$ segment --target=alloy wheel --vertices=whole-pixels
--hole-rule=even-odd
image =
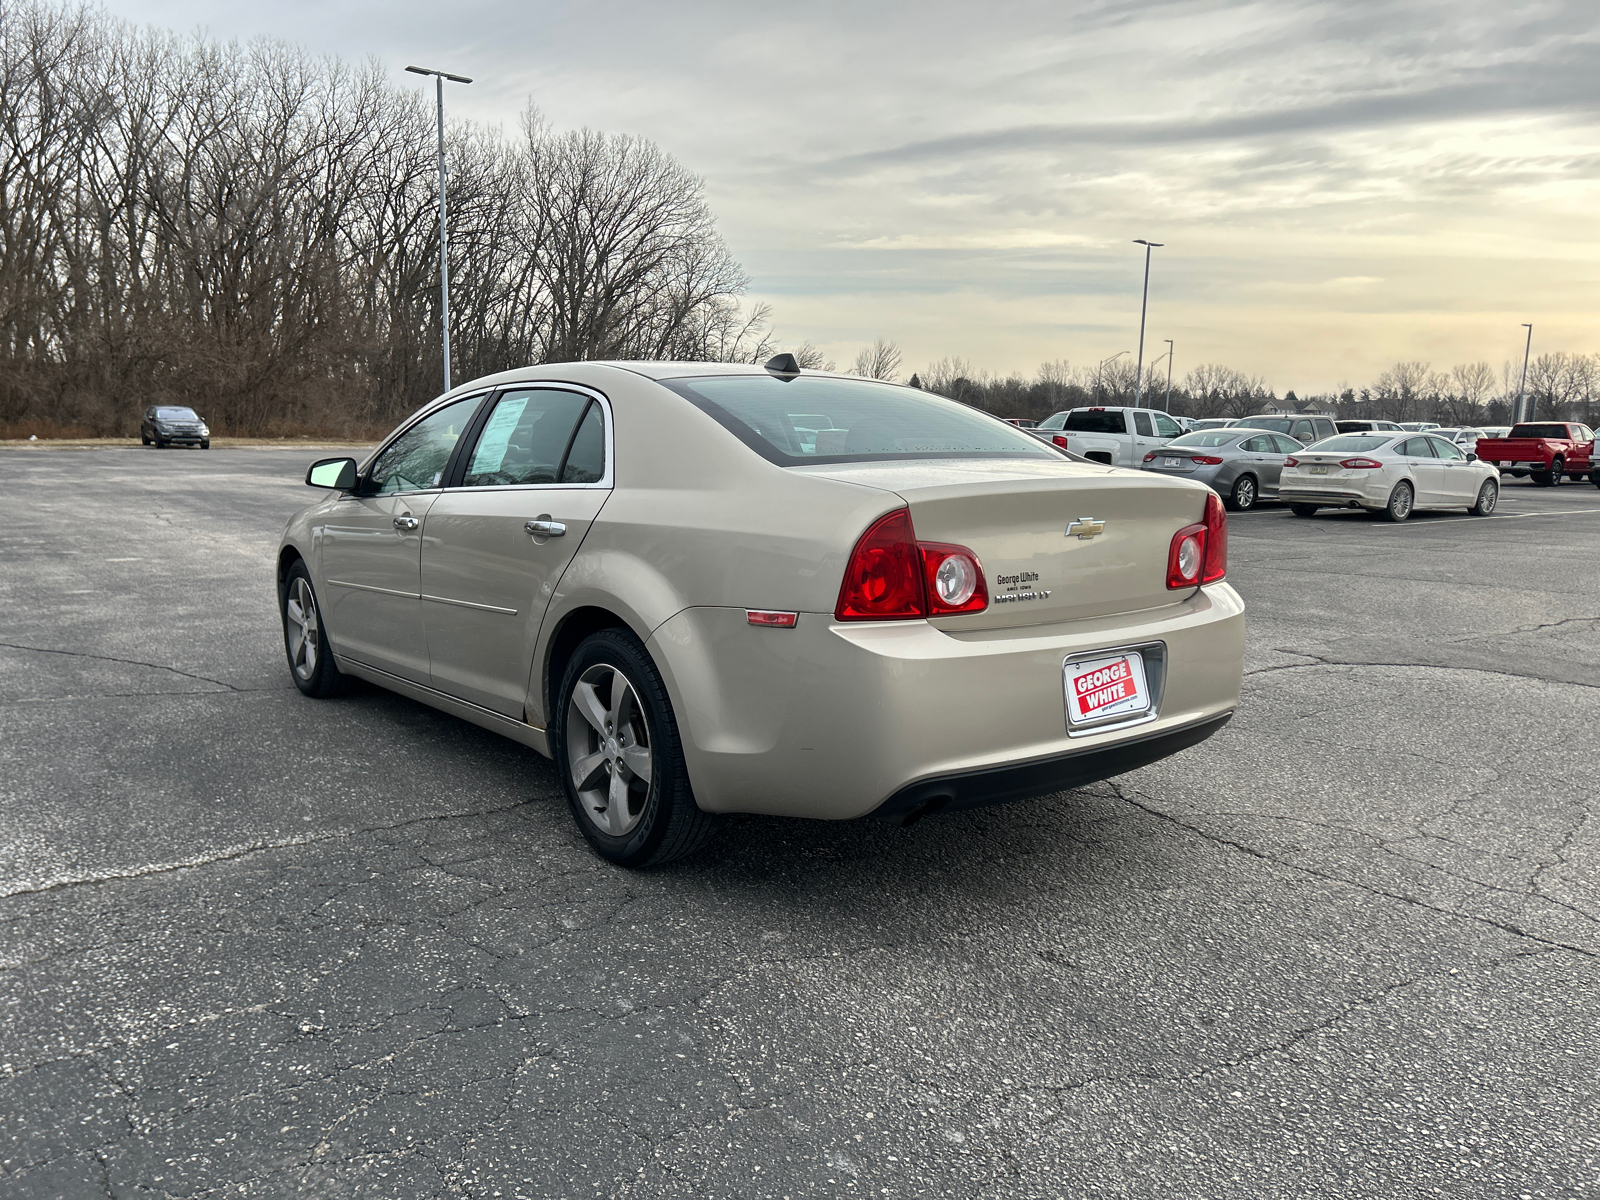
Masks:
[[[309,682],[316,672],[320,650],[320,626],[313,592],[309,583],[303,576],[297,576],[291,582],[285,603],[284,616],[292,669],[301,680]]]
[[[1498,487],[1493,480],[1486,480],[1480,489],[1476,510],[1479,515],[1491,515],[1497,506],[1498,494]]]
[[[1392,520],[1403,521],[1409,516],[1414,504],[1414,494],[1410,485],[1404,482],[1398,483],[1391,496],[1388,511]]]
[[[584,672],[576,682],[568,700],[565,735],[569,774],[583,812],[599,831],[615,838],[631,834],[644,815],[653,773],[653,757],[645,714],[632,683],[617,667],[600,662]]]
[[[1243,476],[1235,484],[1233,498],[1236,509],[1240,511],[1247,511],[1254,507],[1256,499],[1256,482],[1251,476]]]

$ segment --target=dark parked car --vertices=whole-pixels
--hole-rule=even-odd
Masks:
[[[141,440],[144,445],[164,448],[169,445],[197,445],[203,449],[209,449],[210,431],[203,419],[190,408],[175,406],[152,406],[145,411],[141,425]]]
[[[1332,418],[1324,416],[1284,415],[1264,415],[1240,418],[1233,428],[1249,428],[1285,434],[1304,444],[1308,444],[1326,437],[1334,436],[1338,431]]]
[[[1341,434],[1354,434],[1374,432],[1403,432],[1401,426],[1394,422],[1385,420],[1341,420],[1336,422],[1337,431]]]

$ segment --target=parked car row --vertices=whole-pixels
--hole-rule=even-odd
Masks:
[[[1175,420],[1158,411],[1098,405],[1064,411],[1042,421],[1034,435],[1081,457],[1115,466],[1125,465],[1207,484],[1235,511],[1247,511],[1261,501],[1284,500],[1302,517],[1325,507],[1363,507],[1402,521],[1416,510],[1460,507],[1483,516],[1495,510],[1501,474],[1530,476],[1542,486],[1587,475],[1600,487],[1600,461],[1593,455],[1594,431],[1579,423],[1529,423],[1512,427],[1473,428],[1370,420],[1333,421],[1330,417],[1279,414],[1194,421],[1192,431],[1174,435]]]

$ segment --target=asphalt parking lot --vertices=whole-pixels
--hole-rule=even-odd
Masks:
[[[911,828],[736,818],[706,852],[658,873],[619,872],[587,852],[545,759],[477,728],[376,690],[316,703],[290,686],[274,604],[271,560],[287,513],[306,500],[303,452],[0,451],[0,989],[0,1191],[9,1196],[950,1197],[1550,1197],[1600,1194],[1600,670],[1600,489],[1509,481],[1496,517],[1420,514],[1402,526],[1337,512],[1302,521],[1271,507],[1232,518],[1230,576],[1249,604],[1250,648],[1240,715],[1211,742],[1112,782],[1024,805],[929,819]]]

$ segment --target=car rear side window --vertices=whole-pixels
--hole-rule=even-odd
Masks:
[[[499,397],[475,445],[462,484],[467,487],[555,484],[580,417],[590,402],[586,395],[550,388],[508,390]]]
[[[1111,434],[1122,434],[1128,431],[1124,412],[1090,408],[1075,410],[1068,414],[1062,428],[1073,432]]]
[[[591,401],[580,422],[567,453],[559,482],[569,484],[590,484],[600,482],[604,476],[604,429],[601,408],[597,402]]]
[[[812,376],[734,375],[662,380],[662,385],[701,409],[763,457],[779,465],[930,458],[1022,457],[1056,459],[1061,457],[1034,436],[968,406],[917,389],[866,380]]]

